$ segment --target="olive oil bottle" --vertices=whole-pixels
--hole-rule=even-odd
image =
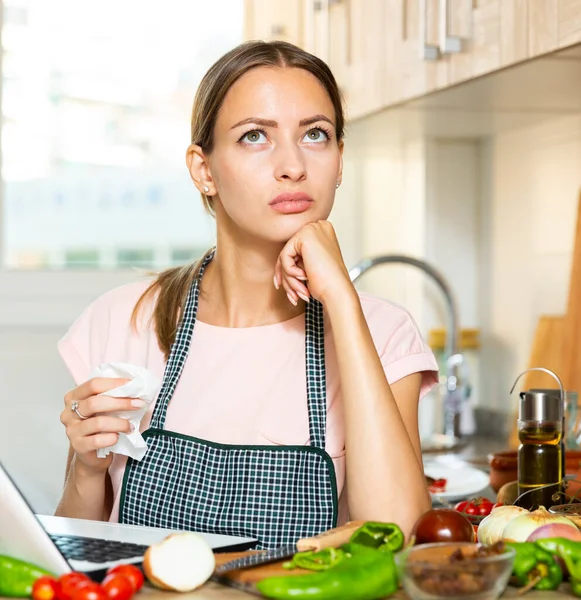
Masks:
[[[518,478],[519,496],[518,505],[528,509],[535,509],[541,505],[547,508],[562,502],[563,466],[564,461],[562,440],[563,432],[563,403],[560,397],[549,390],[531,390],[520,394],[518,429],[519,444],[518,455]]]

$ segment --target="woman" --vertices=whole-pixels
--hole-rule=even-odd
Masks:
[[[204,77],[195,98],[192,119],[192,144],[185,155],[189,172],[217,226],[217,245],[199,263],[162,272],[155,280],[131,284],[106,294],[88,307],[58,346],[78,385],[66,395],[61,418],[71,445],[66,484],[57,515],[258,537],[261,547],[272,547],[321,532],[350,518],[395,521],[407,532],[430,503],[424,479],[417,422],[418,398],[435,383],[437,366],[407,312],[387,302],[357,293],[349,278],[329,216],[337,187],[341,184],[344,120],[340,95],[332,74],[321,60],[288,43],[253,42],[239,46],[220,59]],[[124,361],[146,367],[164,379],[157,401],[141,423],[149,447],[145,458],[139,462],[112,455],[99,460],[95,450],[115,444],[119,434],[130,430],[127,421],[108,415],[109,411],[139,409],[139,401],[107,397],[106,392],[123,382],[116,379],[87,379],[91,370],[103,361]]]

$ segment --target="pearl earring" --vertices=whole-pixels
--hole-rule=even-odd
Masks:
[[[204,186],[203,189],[204,192],[207,193],[211,190],[209,188],[208,186]]]
[[[340,186],[340,182],[337,182],[336,184],[336,188],[339,188]]]

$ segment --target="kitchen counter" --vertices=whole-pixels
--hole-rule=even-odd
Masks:
[[[251,594],[215,583],[209,582],[199,590],[185,594],[170,593],[157,590],[151,588],[143,589],[148,600],[232,600],[256,597],[263,597],[257,594]],[[532,591],[526,594],[526,598],[530,598],[530,600],[548,600],[568,598],[572,598],[568,584],[563,584],[558,592],[546,592]],[[518,588],[508,586],[501,598],[518,598]],[[406,600],[409,598],[404,592],[400,590],[394,595],[390,597],[395,600]]]
[[[155,589],[146,585],[139,593],[134,596],[136,600],[141,597],[145,600],[238,600],[261,597],[258,593],[248,593],[212,582],[209,582],[201,588],[193,592],[187,593],[172,593]],[[546,592],[532,591],[526,594],[526,598],[533,600],[553,600],[569,598],[573,598],[569,588],[568,584],[563,584],[558,592]],[[518,598],[518,588],[508,586],[501,598]],[[401,590],[389,598],[396,600],[409,600],[409,597]],[[8,600],[1,596],[0,600]]]

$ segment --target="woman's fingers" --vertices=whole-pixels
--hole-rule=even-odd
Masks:
[[[308,288],[300,281],[293,277],[284,276],[283,280],[283,284],[289,296],[289,301],[292,296],[296,301],[299,297],[306,302],[310,302],[310,294]],[[291,301],[292,303],[296,305],[296,303]]]
[[[80,438],[76,444],[73,444],[73,448],[77,454],[85,454],[100,449],[112,446],[117,443],[119,436],[117,433],[99,433],[94,435]]]
[[[96,414],[104,413],[114,411],[133,411],[141,409],[146,406],[146,402],[140,399],[121,398],[117,398],[104,395],[99,395],[88,398],[80,402],[78,409],[84,417],[90,417]]]
[[[120,433],[118,432],[129,433],[132,431],[132,424],[127,420],[122,418],[103,415],[100,415],[81,422],[80,423],[77,428],[78,435],[85,436],[89,436],[98,433]]]
[[[74,450],[78,453],[83,454],[99,448],[106,447],[115,444],[118,439],[118,433],[130,433],[133,429],[132,424],[125,419],[101,415],[90,418],[85,421],[78,421],[70,424],[67,428],[67,434]]]
[[[98,378],[93,378],[81,384],[69,392],[65,396],[65,405],[70,406],[73,401],[80,401],[90,397],[98,395],[125,384],[130,380],[119,378],[106,378],[96,377]]]

